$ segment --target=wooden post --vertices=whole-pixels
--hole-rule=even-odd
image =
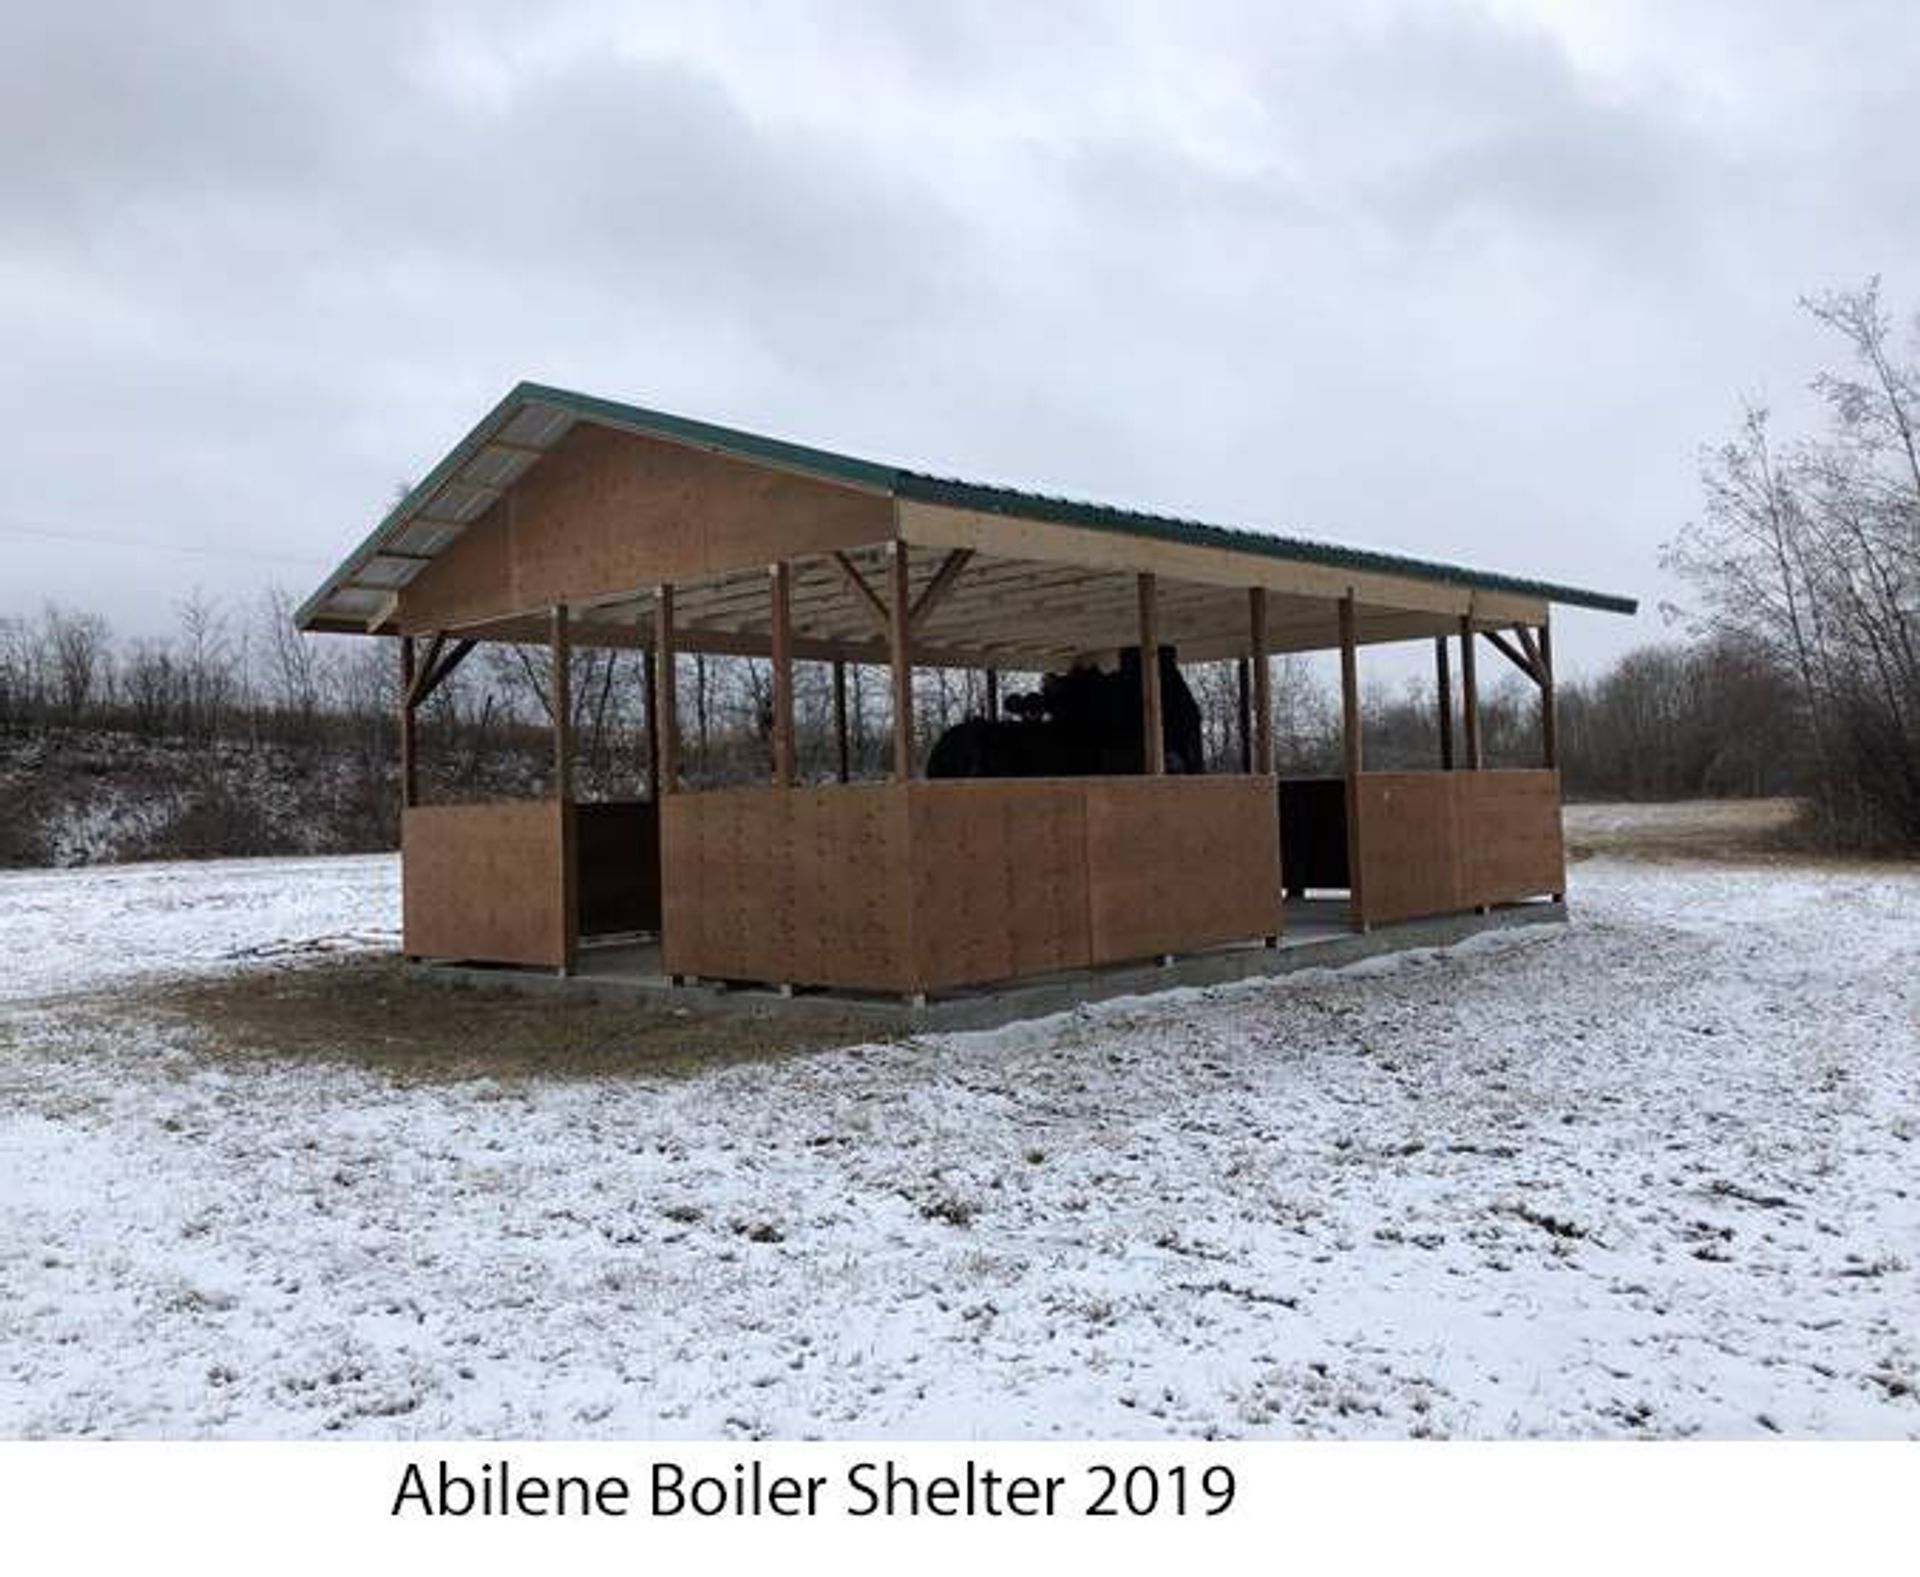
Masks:
[[[1550,623],[1550,615],[1545,615],[1538,631],[1538,656],[1542,711],[1542,737],[1544,766],[1557,772],[1559,763],[1557,740],[1557,710]],[[1565,903],[1566,893],[1562,891],[1550,894],[1554,902]]]
[[[1356,611],[1352,592],[1341,598],[1338,608],[1342,694],[1343,739],[1346,782],[1347,836],[1351,924],[1356,931],[1367,931],[1362,889],[1361,830],[1359,820],[1359,781],[1363,768],[1362,731],[1357,662]]]
[[[1138,575],[1140,659],[1142,702],[1143,771],[1147,775],[1164,775],[1166,768],[1159,661],[1156,577],[1149,572]]]
[[[573,742],[571,722],[570,626],[568,610],[563,604],[551,608],[550,623],[551,683],[551,706],[553,729],[555,798],[564,804],[573,797]]]
[[[1269,777],[1274,774],[1270,657],[1268,646],[1267,599],[1265,588],[1252,588],[1249,598],[1252,692],[1251,702],[1254,721],[1253,772]]]
[[[795,780],[795,760],[791,609],[791,573],[789,563],[782,561],[771,566],[771,631],[773,780],[777,787],[791,787]]]
[[[1483,766],[1483,748],[1478,700],[1476,638],[1470,614],[1460,617],[1462,712],[1466,770],[1478,772]],[[1475,905],[1475,913],[1488,913],[1488,905]]]
[[[900,782],[910,781],[914,775],[911,622],[908,544],[896,540],[891,546],[889,565],[889,604],[888,614],[889,652],[893,693],[893,778]]]
[[[1461,615],[1460,622],[1462,706],[1466,770],[1481,770],[1483,762],[1477,683],[1475,636],[1470,615]]]
[[[1250,658],[1241,658],[1236,661],[1236,732],[1241,774],[1251,774],[1253,757],[1251,695],[1250,697],[1251,667]]]
[[[986,673],[986,711],[989,719],[997,719],[1000,712],[1000,692],[999,671],[995,668],[987,668]]]
[[[559,974],[572,974],[577,959],[579,914],[578,907],[577,847],[575,835],[571,669],[571,633],[567,606],[553,605],[550,618],[551,706],[554,735],[554,797],[561,824],[561,856],[560,883],[564,941]]]
[[[674,591],[672,585],[660,585],[655,591],[654,692],[653,700],[658,736],[658,776],[655,789],[656,799],[677,792],[679,773],[679,736],[677,706],[677,669],[674,612]]]
[[[1557,726],[1557,711],[1550,625],[1545,621],[1538,628],[1538,648],[1540,673],[1542,745],[1544,766],[1550,769],[1558,769]]]
[[[650,646],[641,650],[642,683],[645,699],[645,717],[646,747],[649,797],[657,804],[660,793],[660,736],[655,652]]]
[[[836,659],[832,666],[833,702],[833,722],[835,739],[837,780],[842,783],[850,782],[851,757],[848,724],[847,693],[847,665],[845,661]]]
[[[400,641],[399,770],[402,812],[418,803],[416,713],[412,698],[416,669],[416,650],[414,636],[402,635]]]
[[[1452,771],[1454,767],[1454,722],[1450,658],[1447,637],[1439,636],[1434,640],[1440,754],[1442,770]]]

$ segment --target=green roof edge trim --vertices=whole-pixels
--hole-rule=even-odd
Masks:
[[[519,382],[383,519],[343,563],[342,569],[372,555],[390,530],[415,512],[525,407],[542,404],[590,421],[644,432],[739,458],[776,465],[827,480],[883,492],[899,498],[1005,516],[1083,527],[1127,536],[1222,549],[1338,569],[1395,574],[1534,597],[1564,605],[1629,615],[1638,611],[1638,599],[1402,555],[937,476],[535,382]],[[296,612],[295,623],[305,625],[334,591],[339,569]]]

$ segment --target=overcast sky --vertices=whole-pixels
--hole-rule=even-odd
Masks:
[[[1920,305],[1920,9],[1893,3],[1650,5],[764,5],[101,5],[11,4],[0,21],[0,613],[56,601],[103,610],[122,631],[159,632],[191,588],[246,599],[273,578],[301,596],[515,379],[531,377],[887,460],[1663,597],[1657,549],[1697,508],[1697,447],[1731,430],[1743,393],[1795,407],[1827,348],[1795,298],[1881,272],[1896,306]],[[1587,668],[1663,628],[1653,611],[1634,621],[1568,615],[1561,652]]]

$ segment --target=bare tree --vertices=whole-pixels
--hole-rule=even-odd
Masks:
[[[105,675],[109,638],[107,622],[97,614],[65,611],[49,605],[44,614],[47,642],[51,652],[57,703],[64,720],[73,725],[84,721],[87,709]]]
[[[1692,583],[1702,603],[1690,618],[1695,630],[1754,651],[1793,681],[1797,727],[1809,757],[1808,793],[1828,839],[1858,846],[1920,847],[1920,498],[1920,321],[1915,324],[1905,353],[1897,349],[1876,278],[1858,290],[1824,295],[1804,303],[1813,316],[1843,339],[1854,367],[1852,374],[1824,373],[1813,382],[1830,412],[1826,432],[1778,445],[1765,409],[1750,406],[1735,440],[1710,453],[1705,460],[1706,515],[1669,546],[1665,562]]]

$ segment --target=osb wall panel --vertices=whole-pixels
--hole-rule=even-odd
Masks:
[[[1275,789],[1271,779],[1168,779],[952,782],[729,790],[669,796],[662,814],[663,943],[667,970],[675,974],[901,992],[988,983],[1276,934],[1281,922]]]
[[[443,554],[402,594],[401,627],[415,631],[490,619],[660,583],[697,580],[735,569],[888,539],[894,531],[890,498],[657,439],[583,423],[572,428],[495,507],[504,520],[504,576],[497,549],[475,547],[465,558]]]
[[[512,566],[505,506],[498,501],[439,553],[402,592],[398,620],[406,631],[434,630],[470,621],[477,613],[494,614],[512,607]]]
[[[1358,788],[1363,921],[1373,925],[1565,891],[1559,773],[1547,770],[1496,770],[1472,772],[1363,773]]]
[[[786,791],[790,807],[790,932],[782,939],[787,955],[796,959],[792,980],[861,989],[909,989],[913,979],[907,799],[898,785],[877,784]]]
[[[1463,863],[1463,889],[1470,904],[1492,904],[1565,891],[1565,865],[1561,815],[1561,789],[1558,771],[1539,769],[1486,771],[1453,774],[1460,782],[1459,820]]]
[[[1278,812],[1274,779],[1258,777],[1089,779],[1084,785],[1086,803],[1089,935],[1092,962],[1105,963],[1187,951],[1226,942],[1279,934],[1281,923]]]
[[[784,898],[777,886],[785,865],[771,860],[772,851],[784,834],[784,801],[758,790],[670,796],[663,802],[662,829],[663,948],[665,965],[671,973],[785,981],[789,962],[776,954],[774,942]]]
[[[909,788],[916,972],[920,990],[1003,980],[1085,965],[1089,958],[1084,791],[1078,783],[1025,781],[915,782]]]
[[[587,936],[659,929],[661,913],[658,815],[651,801],[582,802],[574,807],[580,935]]]
[[[566,919],[563,908],[564,819],[568,808],[553,800],[408,808],[403,815],[403,952],[412,956],[562,967],[565,961]]]
[[[858,785],[825,789],[746,789],[670,795],[664,802],[662,824],[663,952],[669,973],[903,992],[914,987],[905,791],[896,785]]]
[[[1452,912],[1471,906],[1463,884],[1457,786],[1469,774],[1438,772],[1361,773],[1357,786],[1362,921],[1371,925]]]

